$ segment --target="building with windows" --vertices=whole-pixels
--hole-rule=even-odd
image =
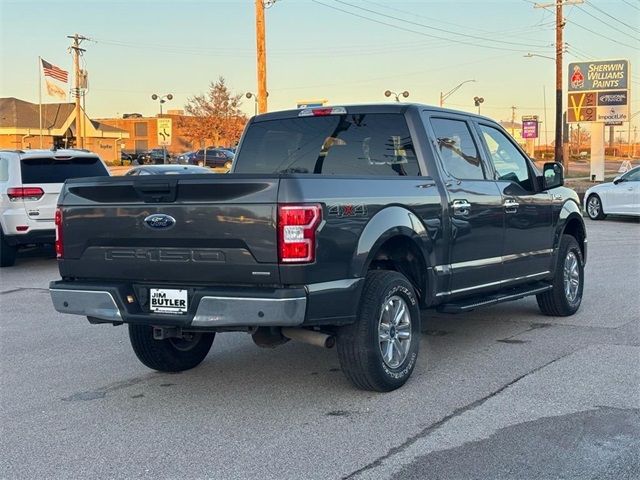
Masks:
[[[110,161],[119,160],[121,145],[130,138],[128,132],[122,129],[91,119],[83,112],[79,122],[76,120],[75,103],[50,103],[42,104],[42,129],[40,129],[40,105],[29,102],[12,97],[0,98],[0,148],[13,149],[48,148],[73,148],[79,145],[77,136],[79,123],[84,141],[83,147],[98,154],[103,160]]]

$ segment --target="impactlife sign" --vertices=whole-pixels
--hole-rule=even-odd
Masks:
[[[607,124],[618,124],[629,119],[629,60],[605,60],[603,61],[581,62],[570,63],[568,75],[568,112],[567,119],[569,123],[588,122],[599,122]]]

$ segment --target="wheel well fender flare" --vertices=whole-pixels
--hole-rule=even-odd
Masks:
[[[583,257],[583,261],[586,265],[587,252],[586,245],[587,244],[586,229],[580,207],[573,201],[565,202],[560,211],[554,235],[553,243],[554,255],[557,261],[557,255],[559,248],[562,235],[567,234],[574,236],[581,249]]]
[[[381,248],[390,240],[399,239],[406,239],[414,245],[422,264],[422,275],[423,283],[429,283],[433,285],[429,276],[430,255],[432,255],[432,243],[425,225],[416,214],[405,208],[397,206],[391,206],[380,211],[367,223],[359,239],[358,244],[351,261],[350,272],[353,277],[364,277]],[[418,289],[428,295],[426,290],[427,284],[418,285]]]

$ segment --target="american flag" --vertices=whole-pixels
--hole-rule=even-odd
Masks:
[[[68,72],[42,59],[41,59],[44,75],[45,77],[48,76],[64,83],[68,83]]]

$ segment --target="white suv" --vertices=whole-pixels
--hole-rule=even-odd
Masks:
[[[0,251],[0,267],[6,267],[14,264],[17,250],[20,246],[30,244],[53,244],[55,240],[55,214],[58,197],[65,179],[83,177],[108,176],[109,172],[102,160],[94,153],[82,150],[64,149],[66,150],[0,150],[0,224],[1,228]]]

